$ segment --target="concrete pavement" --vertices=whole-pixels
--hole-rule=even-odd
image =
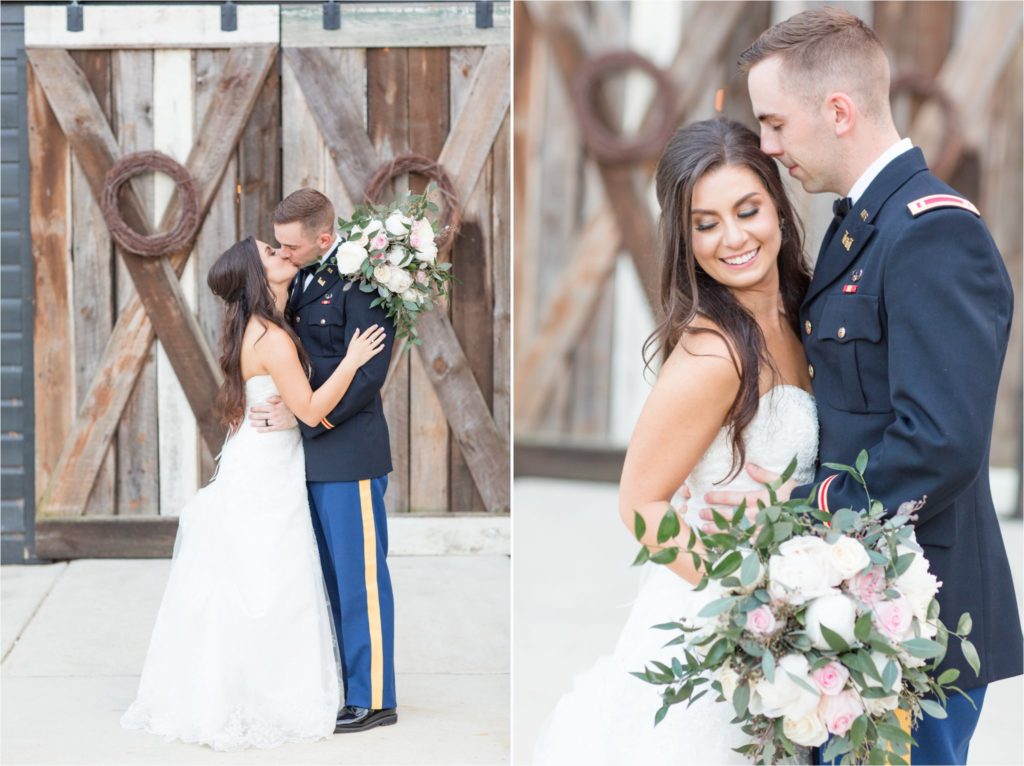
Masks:
[[[400,712],[399,725],[315,743],[222,754],[205,747],[166,742],[155,736],[119,728],[119,716],[133,698],[169,567],[169,560],[84,560],[40,566],[10,566],[2,568],[2,741],[0,759],[5,764],[498,764],[509,762],[509,557],[490,555],[389,556],[396,597],[396,665]],[[507,533],[504,541],[482,545],[490,551],[507,548]]]
[[[638,549],[617,516],[617,485],[523,478],[515,482],[515,570],[513,594],[513,663],[515,678],[513,705],[513,763],[531,764],[534,743],[543,722],[561,694],[570,689],[573,676],[589,668],[599,656],[611,653],[638,589],[639,570],[629,566]],[[1018,677],[990,685],[970,753],[970,764],[1024,764],[1024,681]],[[1020,521],[1003,520],[1002,528],[1019,601],[1022,594],[1024,538]]]

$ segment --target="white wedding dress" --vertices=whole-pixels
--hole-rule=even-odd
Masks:
[[[181,511],[170,571],[142,672],[137,698],[121,718],[122,726],[224,750],[273,747],[288,742],[310,742],[332,734],[341,698],[336,643],[307,498],[303,445],[298,429],[257,434],[246,420],[224,445],[215,478],[189,501]],[[278,393],[270,375],[257,375],[246,382],[246,408]]]
[[[653,625],[694,617],[705,604],[716,597],[712,587],[696,593],[691,585],[664,566],[646,563],[639,591],[612,656],[601,657],[593,667],[576,677],[573,690],[562,697],[546,722],[536,745],[534,763],[564,766],[579,765],[660,764],[746,764],[750,762],[732,749],[749,741],[737,725],[729,724],[734,715],[731,704],[715,701],[717,695],[711,690],[688,709],[685,702],[672,706],[661,723],[654,727],[654,717],[661,704],[660,689],[628,674],[642,669],[654,659],[669,664],[678,647],[663,648],[678,633],[652,629]],[[818,422],[813,396],[797,386],[779,385],[761,397],[758,411],[744,433],[747,461],[776,472],[782,472],[796,455],[798,465],[794,476],[801,484],[811,481],[818,444]],[[702,495],[711,490],[749,490],[761,488],[744,471],[726,484],[717,484],[729,475],[732,459],[728,429],[722,429],[686,481],[692,497],[685,516],[687,524],[699,527]]]

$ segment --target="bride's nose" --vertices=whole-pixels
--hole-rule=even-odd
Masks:
[[[734,248],[738,247],[744,243],[746,239],[746,233],[736,220],[726,220],[723,224],[723,243],[730,248]]]

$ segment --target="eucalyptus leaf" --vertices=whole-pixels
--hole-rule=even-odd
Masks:
[[[670,507],[666,511],[659,525],[657,533],[657,541],[659,544],[664,543],[679,534],[681,528],[679,518],[675,510]]]
[[[637,540],[641,540],[646,532],[646,523],[642,515],[638,512],[634,510],[634,534]]]
[[[866,450],[861,450],[856,459],[855,464],[856,471],[863,476],[868,463],[868,454]]]
[[[824,639],[831,649],[838,652],[847,652],[850,648],[846,641],[837,633],[826,626],[822,624],[820,627]]]
[[[945,708],[933,700],[922,698],[919,703],[923,711],[934,718],[941,719],[947,718],[947,712]]]
[[[770,683],[774,683],[774,680],[776,664],[773,655],[771,651],[765,651],[761,659],[761,666],[766,680]]]
[[[969,640],[963,639],[961,642],[961,650],[964,657],[976,675],[980,675],[980,660],[976,648]]]
[[[632,566],[638,566],[643,564],[647,562],[650,558],[650,554],[649,550],[646,546],[642,546],[632,564]]]
[[[958,622],[956,633],[965,636],[969,635],[972,629],[973,625],[972,619],[969,613],[965,612],[961,616]]]
[[[728,596],[711,601],[702,608],[698,614],[699,617],[713,617],[728,611],[736,601],[738,597]]]
[[[751,691],[750,686],[746,683],[741,683],[737,688],[734,694],[732,702],[737,716],[741,719],[745,717],[749,703]]]
[[[661,550],[660,550],[650,556],[650,560],[654,563],[664,565],[674,562],[679,551],[675,548],[666,548]]]

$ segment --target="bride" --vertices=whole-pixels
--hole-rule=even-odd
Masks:
[[[642,542],[657,551],[656,531],[670,500],[685,518],[679,535],[667,545],[687,546],[691,527],[702,527],[697,508],[686,509],[686,497],[701,498],[709,489],[758,489],[759,471],[744,476],[739,469],[747,462],[778,474],[797,456],[796,479],[811,481],[817,449],[817,418],[797,323],[798,310],[809,281],[798,224],[773,160],[760,152],[758,136],[739,123],[711,119],[678,130],[657,164],[656,189],[661,211],[661,321],[644,348],[647,364],[655,351],[662,362],[658,378],[644,406],[627,450],[620,484],[620,515],[632,534],[635,512],[644,517],[647,531]],[[681,555],[669,566],[646,563],[640,590],[613,653],[577,678],[573,690],[561,698],[537,742],[536,764],[703,764],[748,763],[731,749],[746,743],[739,726],[731,724],[733,709],[710,692],[687,708],[685,703],[673,706],[656,728],[653,721],[661,702],[657,688],[630,675],[656,659],[671,664],[672,648],[663,648],[669,634],[651,626],[684,618],[694,620],[703,605],[714,598],[710,588],[695,593],[700,577],[688,555]]]
[[[250,237],[230,247],[211,268],[207,281],[212,291],[227,303],[221,361],[225,377],[217,401],[231,431],[221,454],[215,478],[182,508],[170,572],[143,668],[137,698],[121,718],[122,726],[224,750],[275,746],[292,741],[314,741],[333,733],[341,698],[337,651],[307,499],[302,442],[297,428],[258,435],[243,417],[246,407],[278,393],[296,417],[312,425],[334,408],[346,392],[357,369],[383,350],[384,330],[374,325],[354,337],[341,364],[323,385],[312,392],[304,366],[304,353],[282,318],[288,287],[298,270],[267,244]]]

